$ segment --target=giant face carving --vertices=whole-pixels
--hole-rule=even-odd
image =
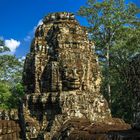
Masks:
[[[87,48],[83,46],[78,42],[83,38],[77,38],[80,40],[76,40],[76,38],[74,38],[73,32],[70,32],[71,27],[67,26],[66,26],[62,28],[58,28],[57,26],[53,26],[48,32],[48,36],[46,38],[49,48],[48,50],[49,60],[46,62],[50,64],[45,66],[47,66],[45,74],[43,77],[47,77],[42,81],[46,83],[43,89],[48,88],[50,89],[47,91],[58,91],[59,89],[66,90],[81,90],[86,88],[87,82],[89,78],[89,68],[88,61],[89,63],[88,56],[89,54],[88,45]],[[55,63],[55,68],[52,67],[54,63]],[[59,39],[59,44],[58,42]]]
[[[63,89],[79,89],[81,84],[80,77],[78,76],[80,76],[78,72],[79,72],[78,68],[74,67],[68,68],[69,67],[65,67],[64,70],[63,74],[65,75],[62,75],[62,81]]]
[[[93,55],[92,48],[92,42],[88,40],[87,33],[85,27],[80,26],[73,16],[73,14],[65,13],[60,13],[56,14],[51,14],[43,19],[43,24],[38,27],[35,34],[35,38],[32,44],[31,51],[27,59],[26,64],[28,67],[28,69],[25,69],[24,81],[28,93],[43,93],[56,91],[61,90],[81,90],[86,88],[95,89],[98,85],[94,82],[98,81],[94,78],[96,73],[98,72],[95,59],[92,55]]]
[[[85,65],[83,64],[83,60],[80,59],[80,55],[83,55],[79,53],[78,57],[77,58],[77,53],[69,53],[69,55],[68,56],[64,56],[62,57],[63,59],[63,63],[61,72],[62,86],[63,90],[72,90],[85,89],[86,80],[87,78],[86,79],[87,74],[86,76],[87,65]]]
[[[60,90],[60,89],[65,91],[72,90],[85,90],[87,82],[88,76],[87,74],[88,70],[88,63],[87,59],[88,58],[84,57],[84,59],[79,59],[83,57],[79,57],[84,55],[81,53],[80,52],[78,56],[77,53],[72,52],[67,56],[68,55],[64,52],[60,54],[59,55],[60,58],[58,60],[60,61],[54,61],[53,59],[48,62],[49,63],[46,68],[46,72],[44,73],[42,81],[44,82],[44,86],[43,89],[47,89],[47,87],[50,87],[48,91],[56,91]],[[83,63],[83,61],[87,61],[86,63]]]

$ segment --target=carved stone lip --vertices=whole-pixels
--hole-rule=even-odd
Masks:
[[[74,78],[72,79],[63,80],[63,82],[67,88],[71,90],[72,88],[72,90],[79,89],[81,85],[80,81]]]
[[[67,85],[68,88],[73,89],[79,89],[80,87],[80,82],[68,82]]]
[[[80,81],[76,78],[70,78],[66,80],[69,82],[78,82]]]

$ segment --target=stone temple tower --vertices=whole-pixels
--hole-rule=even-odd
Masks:
[[[94,53],[94,45],[88,38],[88,34],[86,28],[79,25],[79,24],[72,13],[63,12],[59,13],[53,13],[46,16],[43,20],[43,24],[37,27],[34,38],[32,42],[30,52],[27,56],[25,62],[23,77],[26,92],[26,96],[24,100],[23,114],[24,116],[26,127],[26,137],[30,139],[42,137],[47,140],[51,139],[55,133],[59,131],[59,130],[64,123],[73,118],[83,118],[88,120],[92,122],[104,122],[108,120],[112,121],[110,110],[106,101],[100,93],[101,76],[98,63],[96,57]]]

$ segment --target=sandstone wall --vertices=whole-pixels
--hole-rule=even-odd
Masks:
[[[19,124],[14,121],[10,120],[0,120],[0,140],[20,140],[20,129]]]
[[[0,112],[0,120],[13,120],[17,121],[18,119],[18,110],[17,109],[7,110],[1,109]]]

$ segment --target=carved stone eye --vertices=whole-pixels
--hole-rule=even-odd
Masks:
[[[69,70],[67,71],[68,75],[74,74],[73,73],[73,71],[71,70]]]
[[[81,70],[77,70],[77,74],[82,74],[84,72]]]

